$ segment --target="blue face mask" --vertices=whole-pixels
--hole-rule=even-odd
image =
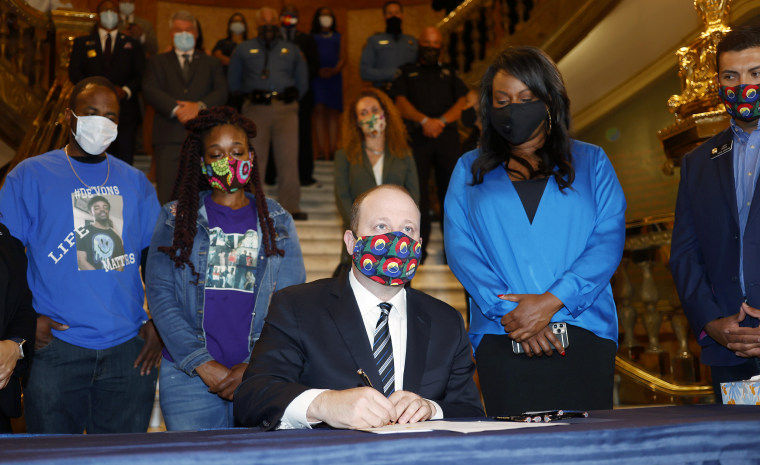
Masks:
[[[194,49],[195,45],[195,37],[189,32],[179,32],[174,34],[173,39],[174,47],[178,50],[182,52],[188,52]]]
[[[115,11],[109,10],[100,12],[100,21],[101,25],[104,29],[111,30],[117,26],[118,22],[118,15]]]

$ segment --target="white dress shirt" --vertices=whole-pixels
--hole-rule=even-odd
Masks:
[[[407,314],[406,291],[403,287],[395,296],[388,301],[393,307],[390,312],[388,323],[393,349],[395,382],[394,386],[396,391],[403,390],[403,384],[407,338]],[[354,275],[354,268],[352,267],[349,273],[349,283],[353,291],[361,314],[368,340],[370,351],[374,341],[374,332],[382,310],[377,305],[383,302],[363,286]],[[310,428],[319,422],[307,422],[306,413],[311,402],[326,389],[309,389],[294,399],[285,410],[278,429]],[[429,401],[436,407],[430,419],[440,419],[444,417],[441,407],[434,401]]]

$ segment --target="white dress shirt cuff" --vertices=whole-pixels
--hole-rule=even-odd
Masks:
[[[280,423],[277,429],[310,429],[312,425],[316,424],[321,422],[309,422],[307,419],[307,410],[316,397],[327,389],[310,389],[305,391],[297,397],[287,406]]]
[[[430,416],[429,420],[439,420],[444,418],[442,410],[440,406],[437,402],[427,399],[425,399],[432,403],[435,407],[435,411],[431,417]]]
[[[179,104],[172,109],[171,114],[172,117],[176,117],[176,113],[179,108]]]
[[[122,88],[125,92],[126,94],[126,98],[127,100],[131,98],[132,94],[131,90],[126,86],[122,86]]]

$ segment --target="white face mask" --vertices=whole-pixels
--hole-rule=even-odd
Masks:
[[[72,112],[72,114],[77,120],[77,124],[76,133],[73,133],[76,141],[84,151],[90,155],[96,156],[103,153],[118,136],[117,124],[107,118],[100,116],[84,116],[80,117]]]
[[[234,34],[241,34],[241,35],[245,32],[246,28],[245,24],[239,21],[234,22],[230,23],[229,28],[230,32]]]
[[[103,28],[109,30],[116,28],[118,21],[118,15],[115,11],[107,10],[100,13],[100,22]]]
[[[327,29],[328,28],[332,27],[333,23],[333,19],[332,16],[326,15],[321,15],[320,17],[319,15],[319,20],[320,26]]]
[[[135,3],[121,2],[119,4],[119,10],[121,14],[127,16],[133,14],[135,9]]]

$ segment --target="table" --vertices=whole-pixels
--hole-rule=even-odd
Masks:
[[[0,463],[38,464],[166,464],[170,465],[193,464],[288,464],[303,463],[326,464],[348,463],[365,464],[425,464],[460,463],[468,465],[502,463],[550,464],[588,463],[613,464],[620,463],[671,464],[691,462],[718,461],[722,463],[760,463],[760,406],[691,405],[590,412],[589,419],[575,419],[567,426],[466,434],[441,431],[388,435],[320,428],[312,430],[263,432],[257,429],[242,428],[204,431],[105,435],[30,435],[0,436]]]

